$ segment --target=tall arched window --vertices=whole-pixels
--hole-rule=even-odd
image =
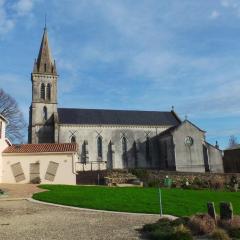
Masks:
[[[146,160],[149,161],[150,159],[150,140],[148,136],[146,139]]]
[[[135,167],[138,167],[138,153],[136,141],[133,142],[133,148],[132,146],[133,150],[133,154],[134,162]]]
[[[43,118],[46,122],[47,118],[47,107],[45,105],[43,108]]]
[[[40,90],[40,98],[44,100],[45,98],[45,86],[42,82]]]
[[[123,137],[122,140],[122,150],[123,154],[127,152],[127,141],[126,137]]]
[[[97,139],[97,144],[98,154],[98,158],[101,158],[102,160],[102,137],[99,136]]]
[[[77,137],[73,136],[71,138],[71,143],[76,143],[76,138]]]
[[[128,166],[127,151],[127,140],[125,136],[122,138],[122,150],[123,164],[124,168],[127,168]]]
[[[49,84],[47,84],[47,94],[46,94],[47,96],[47,100],[50,100],[51,98],[51,85]]]

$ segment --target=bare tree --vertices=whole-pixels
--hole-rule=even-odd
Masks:
[[[24,131],[26,127],[26,125],[22,112],[21,112],[15,99],[13,98],[2,89],[0,87],[0,114],[4,116],[8,121],[9,122],[6,128],[6,136],[13,142],[22,142],[24,137]]]
[[[232,134],[229,138],[229,147],[231,148],[237,145],[238,145],[238,143],[237,138],[233,135]]]

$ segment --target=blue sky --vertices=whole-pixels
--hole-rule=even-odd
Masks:
[[[28,122],[28,109],[31,102],[31,87],[30,74],[32,70],[34,60],[37,56],[43,31],[45,13],[47,13],[47,24],[51,48],[60,75],[58,91],[59,106],[64,107],[150,110],[167,111],[174,105],[176,111],[183,120],[186,114],[189,119],[207,132],[207,140],[214,144],[217,139],[222,148],[227,147],[229,135],[235,135],[240,141],[240,7],[240,0],[213,0],[209,1],[187,0],[90,0],[0,0],[0,87],[16,98]]]

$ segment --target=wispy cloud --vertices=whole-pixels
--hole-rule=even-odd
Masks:
[[[4,0],[0,0],[0,37],[3,36],[12,30],[18,22],[19,18],[27,15],[30,14],[33,9],[34,4],[34,0],[22,0],[12,1],[12,2]],[[40,0],[35,0],[35,4],[38,1]]]
[[[13,20],[8,17],[5,7],[5,0],[0,0],[0,36],[7,33],[13,28],[15,24]]]
[[[13,8],[14,11],[15,9],[16,14],[20,16],[23,16],[30,13],[31,12],[33,8],[34,2],[33,0],[20,0],[18,1],[14,4],[12,8]]]
[[[223,133],[229,129],[227,121],[239,118],[240,114],[238,105],[239,99],[239,86],[240,72],[239,68],[240,38],[238,22],[233,17],[237,18],[240,7],[239,2],[234,0],[204,1],[169,1],[147,0],[133,1],[129,0],[119,1],[111,0],[107,1],[97,0],[68,0],[34,1],[26,0],[8,1],[0,0],[0,37],[9,32],[13,34],[7,42],[3,42],[2,49],[6,70],[0,64],[0,82],[13,81],[16,87],[6,86],[10,92],[17,97],[21,105],[26,111],[27,119],[27,106],[30,102],[30,97],[25,97],[16,89],[23,86],[30,91],[29,73],[40,43],[41,33],[44,23],[43,14],[48,13],[48,24],[50,43],[60,76],[59,81],[59,105],[67,107],[83,107],[169,110],[173,104],[182,117],[187,114],[190,118],[210,131],[210,136],[216,132]],[[34,24],[23,30],[23,26],[33,21],[25,21],[30,15],[37,19]],[[218,122],[223,116],[226,123],[220,127],[212,122]],[[237,126],[232,128],[238,134]],[[13,55],[14,61],[8,57]]]
[[[210,15],[210,18],[213,19],[217,19],[220,15],[219,11],[215,10],[213,10]]]

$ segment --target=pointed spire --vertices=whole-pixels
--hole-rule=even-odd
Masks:
[[[43,35],[39,52],[37,60],[35,60],[33,71],[33,73],[40,73],[53,74],[57,74],[56,70],[56,66],[55,61],[52,60],[51,53],[49,45],[48,36],[47,32],[46,23],[45,24],[44,31]]]

